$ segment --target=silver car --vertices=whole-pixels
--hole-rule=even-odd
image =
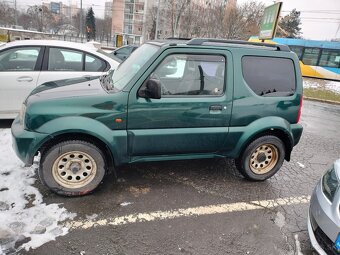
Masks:
[[[311,198],[310,207],[308,217],[308,231],[312,246],[320,254],[340,254],[340,189],[338,189],[340,182],[340,158],[334,164],[324,175],[318,183],[314,190],[313,194]]]

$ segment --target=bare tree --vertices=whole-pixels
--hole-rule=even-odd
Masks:
[[[171,31],[171,35],[172,37],[177,36],[179,36],[179,27],[180,21],[184,12],[185,11],[187,6],[190,4],[191,0],[166,0],[165,7],[166,5],[165,11],[170,22]]]
[[[103,40],[110,41],[111,39],[111,33],[112,35],[111,29],[111,25],[112,21],[111,17],[105,17],[104,19],[96,18],[96,23],[97,35],[97,39],[98,37],[100,41],[105,41]]]
[[[146,29],[148,35],[147,37],[148,39],[153,40],[155,39],[156,31],[157,10],[157,6],[152,6],[148,9],[147,13],[149,14],[147,16],[145,29]],[[160,12],[161,13],[163,12],[163,8]],[[161,14],[160,16],[162,16]]]
[[[44,31],[49,28],[52,28],[54,23],[55,23],[55,18],[54,16],[49,10],[46,6],[42,6],[34,5],[35,6],[31,6],[27,9],[27,13],[30,17],[30,22],[31,28],[37,29],[39,31]]]
[[[182,37],[190,38],[193,37],[201,37],[205,35],[204,29],[204,25],[205,7],[200,5],[195,2],[191,2],[186,9],[182,18],[181,23],[181,29],[178,34]]]
[[[15,18],[14,20],[15,14],[14,16],[15,11],[14,8],[10,7],[6,2],[1,2],[0,5],[0,24],[3,25],[11,25],[15,24]]]

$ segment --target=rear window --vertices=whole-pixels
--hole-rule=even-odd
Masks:
[[[296,81],[294,64],[291,59],[281,58],[268,57],[254,56],[244,56],[242,59],[242,68],[243,76],[245,80],[248,85],[257,95],[262,96],[289,96],[294,94],[296,87]]]

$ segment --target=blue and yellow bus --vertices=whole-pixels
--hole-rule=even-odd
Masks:
[[[340,81],[340,42],[325,41],[307,40],[302,39],[280,38],[275,38],[271,40],[265,40],[265,42],[270,43],[276,43],[288,45],[292,51],[296,53],[299,58],[302,76],[334,80]],[[259,42],[259,39],[256,37],[251,37],[249,41]]]

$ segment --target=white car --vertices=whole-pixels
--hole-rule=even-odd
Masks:
[[[50,81],[72,78],[103,75],[108,72],[107,71],[118,68],[119,62],[111,57],[103,51],[94,47],[87,45],[78,43],[52,40],[26,40],[24,41],[16,41],[4,44],[0,46],[0,119],[10,119],[16,117],[20,110],[22,103],[31,91],[40,84]]]

